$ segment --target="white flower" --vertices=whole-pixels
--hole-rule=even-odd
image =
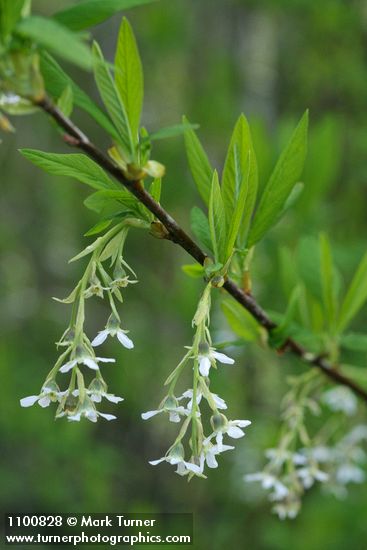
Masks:
[[[346,435],[344,439],[347,444],[350,445],[355,445],[355,444],[367,439],[367,426],[362,424],[356,426]]]
[[[206,342],[202,342],[199,346],[199,352],[198,357],[200,374],[205,377],[209,376],[209,371],[212,365],[215,364],[216,360],[223,364],[234,364],[234,360],[223,353],[217,352],[214,348],[210,348]]]
[[[60,401],[64,395],[66,395],[67,391],[61,392],[57,384],[52,380],[50,380],[43,386],[39,395],[35,395],[26,397],[20,400],[20,405],[23,407],[29,407],[38,402],[39,405],[44,408],[50,405],[51,401],[52,402]]]
[[[193,391],[194,390],[190,389],[186,391],[179,397],[178,396],[178,401],[182,400],[183,399],[189,399],[189,402],[187,404],[187,408],[190,412],[192,409],[193,400],[192,402],[193,395]],[[227,409],[227,405],[223,399],[216,394],[211,392],[211,396],[216,405],[217,409],[223,410]],[[199,405],[203,396],[202,391],[201,393],[198,389],[196,399],[198,405]]]
[[[269,473],[264,471],[265,472],[258,472],[253,474],[249,474],[244,477],[245,481],[250,482],[261,482],[262,488],[266,490],[270,490],[274,491],[270,494],[270,499],[274,501],[282,500],[288,495],[289,491],[287,487],[275,476]]]
[[[301,482],[305,489],[309,489],[314,483],[316,481],[323,483],[327,482],[329,479],[329,475],[318,468],[316,464],[312,464],[296,470],[297,475],[300,479]]]
[[[235,447],[227,445],[222,445],[221,449],[216,445],[214,445],[208,442],[203,447],[200,457],[200,466],[201,472],[203,472],[205,463],[210,468],[217,468],[218,464],[216,459],[216,455],[217,455],[228,450],[233,450]]]
[[[103,292],[109,290],[109,287],[103,287],[100,281],[97,277],[94,276],[90,281],[90,285],[84,292],[84,294],[85,298],[89,298],[93,296],[97,296],[101,298],[103,298]]]
[[[270,448],[265,451],[265,456],[272,462],[273,466],[280,467],[286,462],[290,460],[296,465],[303,465],[307,463],[307,460],[305,456],[298,452],[293,453],[285,449],[279,448]]]
[[[117,277],[112,281],[111,282],[111,289],[114,289],[125,288],[130,284],[137,284],[139,280],[130,280],[130,276],[126,275],[125,276]]]
[[[313,447],[309,449],[305,449],[302,451],[306,456],[310,456],[314,460],[319,463],[327,463],[333,461],[335,457],[336,452],[332,447],[324,446],[318,445],[320,446]]]
[[[127,335],[127,331],[121,329],[118,319],[113,315],[111,315],[104,330],[99,332],[92,342],[92,346],[96,347],[102,344],[106,340],[108,336],[116,336],[119,341],[125,348],[130,349],[134,348],[134,345],[132,341]]]
[[[104,398],[113,403],[118,403],[124,400],[122,397],[116,396],[113,394],[107,393],[103,387],[98,388],[97,383],[101,382],[95,378],[91,383],[88,389],[85,390],[87,394],[94,403],[100,403],[103,397]],[[79,396],[79,390],[76,389],[71,393],[75,396]]]
[[[76,366],[78,364],[83,364],[93,370],[99,370],[98,362],[102,362],[104,363],[111,362],[115,362],[115,359],[111,358],[96,357],[90,354],[84,347],[78,346],[76,350],[75,358],[61,366],[59,370],[62,373],[66,373]]]
[[[200,466],[184,460],[184,450],[182,445],[183,444],[179,443],[174,446],[166,456],[156,460],[150,461],[148,462],[154,466],[159,464],[163,462],[167,462],[172,465],[177,465],[176,473],[180,475],[185,475],[191,473],[199,475],[201,474]]]
[[[344,386],[340,386],[335,388],[334,388],[327,391],[323,394],[322,401],[332,410],[336,412],[340,411],[345,413],[346,415],[351,416],[355,414],[357,410],[358,403],[356,397],[350,389]]]
[[[365,473],[363,469],[355,465],[346,463],[340,466],[336,473],[336,478],[338,483],[345,485],[349,483],[363,483],[365,479]]]
[[[211,417],[211,423],[214,431],[205,441],[210,441],[214,436],[219,449],[223,449],[223,435],[226,434],[233,439],[237,439],[243,437],[246,433],[240,428],[245,428],[251,424],[251,421],[247,420],[236,420],[228,421],[226,417],[222,413],[218,413]]]
[[[58,416],[63,416],[66,414],[69,421],[80,421],[82,417],[86,418],[92,422],[97,423],[98,417],[102,417],[109,421],[116,419],[116,416],[109,414],[102,413],[97,411],[93,403],[89,397],[85,397],[84,401],[79,403],[77,407],[74,412],[68,413],[62,413]]]
[[[177,399],[173,396],[167,396],[163,402],[157,410],[152,410],[141,414],[141,417],[145,420],[147,420],[154,416],[163,412],[169,412],[169,421],[176,423],[180,422],[180,415],[186,415],[189,411],[183,407],[178,405]]]
[[[294,499],[290,500],[287,500],[280,502],[273,506],[272,511],[277,514],[280,519],[283,520],[287,518],[294,519],[298,514],[301,508],[301,504],[299,499]]]

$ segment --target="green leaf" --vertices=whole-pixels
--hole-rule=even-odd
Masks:
[[[70,117],[71,114],[73,109],[73,93],[72,89],[70,85],[67,85],[66,87],[60,96],[57,102],[58,107],[66,117]]]
[[[244,178],[248,180],[248,188],[246,209],[243,214],[243,218],[241,226],[241,239],[243,247],[256,199],[258,182],[258,175],[255,151],[254,150],[249,126],[246,117],[242,114],[239,118],[235,126],[231,139],[223,171],[222,182],[222,194],[228,224],[232,219]],[[247,156],[250,150],[250,157]]]
[[[124,17],[121,24],[118,39],[115,61],[115,80],[116,86],[126,110],[130,125],[132,135],[134,140],[137,140],[143,101],[144,86],[142,65],[137,45],[133,31],[127,19]]]
[[[93,65],[96,82],[102,99],[119,134],[119,141],[124,149],[127,156],[127,160],[132,160],[134,156],[134,147],[129,123],[125,107],[121,100],[115,84],[104,60],[103,55],[97,43],[93,43]]]
[[[244,163],[243,170],[246,171],[241,178],[238,196],[235,203],[232,217],[227,220],[229,227],[226,249],[226,258],[230,257],[236,242],[243,219],[249,187],[249,181],[251,166],[251,152],[248,150],[247,159],[247,167]]]
[[[226,300],[221,305],[224,314],[230,327],[236,335],[246,341],[253,341],[258,339],[262,330],[260,326],[250,313],[239,304],[232,300]]]
[[[118,133],[108,117],[89,97],[63,70],[57,62],[46,52],[42,52],[41,59],[41,71],[45,82],[46,90],[55,98],[59,97],[60,95],[67,86],[71,87],[73,95],[74,103],[89,114],[99,125],[107,131],[112,138],[118,140]]]
[[[116,258],[117,255],[120,248],[121,243],[124,238],[125,240],[125,235],[124,231],[121,231],[111,239],[107,244],[98,259],[102,262],[112,257],[112,258]]]
[[[354,351],[367,352],[367,334],[351,333],[347,333],[349,334],[342,335],[340,340],[342,347]]]
[[[336,311],[337,307],[336,298],[336,294],[333,259],[329,240],[325,234],[320,234],[320,269],[322,293],[323,302],[329,326],[333,326],[336,318]]]
[[[353,318],[364,304],[367,299],[367,252],[362,259],[354,276],[351,283],[341,307],[337,325],[337,330],[340,332],[344,331]]]
[[[279,218],[279,214],[282,210],[286,201],[295,185],[298,181],[301,174],[306,156],[307,146],[308,111],[306,111],[294,132],[287,146],[281,155],[269,180],[262,195],[250,232],[248,246],[252,246],[261,239],[268,230]]]
[[[112,219],[108,219],[106,220],[102,220],[100,221],[87,231],[84,235],[85,236],[90,236],[98,234],[102,232],[110,226],[113,220]]]
[[[197,207],[193,207],[190,214],[190,219],[191,229],[201,245],[202,245],[208,250],[212,252],[213,250],[211,240],[209,224],[208,218],[205,214],[201,209]]]
[[[301,288],[302,287],[298,286],[293,289],[287,307],[286,311],[281,321],[277,327],[271,331],[271,335],[272,345],[278,347],[283,344],[285,340],[289,337],[290,331],[291,326],[294,320],[296,314],[301,293]]]
[[[60,154],[50,153],[29,149],[21,149],[20,151],[23,156],[47,172],[54,175],[71,177],[76,179],[81,182],[86,184],[93,188],[98,190],[105,189],[118,189],[120,185],[110,179],[101,167],[84,154]]]
[[[20,35],[32,39],[38,44],[52,51],[57,55],[70,62],[84,69],[90,70],[92,62],[91,54],[89,49],[76,34],[52,19],[46,18],[39,16],[33,16],[22,19],[17,25],[15,31]]]
[[[189,276],[193,278],[203,278],[205,274],[205,271],[203,267],[199,264],[187,264],[182,266],[182,271]]]
[[[76,5],[61,11],[54,15],[54,19],[71,29],[75,31],[82,30],[100,23],[122,10],[125,10],[137,6],[151,3],[156,0],[84,0]]]
[[[137,208],[138,203],[136,198],[127,191],[122,190],[103,190],[95,192],[85,199],[84,203],[87,208],[96,212],[100,213],[105,210],[109,206],[116,206],[117,203],[121,209],[121,204],[133,210]]]
[[[188,161],[192,176],[199,192],[206,205],[208,205],[210,196],[212,181],[213,169],[211,166],[207,156],[198,138],[192,129],[188,129],[184,134],[186,151]],[[189,122],[186,117],[183,117],[183,125],[189,125]]]
[[[211,191],[209,203],[209,225],[212,245],[214,253],[215,261],[225,263],[226,249],[226,219],[223,201],[221,193],[221,189],[219,183],[217,171],[214,171],[213,175]]]
[[[185,132],[199,128],[199,124],[190,124],[179,124],[166,127],[162,128],[159,130],[148,135],[146,140],[153,141],[165,139],[185,134]]]
[[[24,3],[24,0],[0,0],[0,33],[2,38],[5,39],[11,34],[18,20],[20,19]]]

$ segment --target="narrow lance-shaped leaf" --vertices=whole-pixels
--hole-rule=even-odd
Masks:
[[[84,205],[91,210],[95,211],[99,213],[103,212],[108,206],[119,206],[120,210],[123,205],[130,209],[135,210],[137,207],[137,199],[131,194],[123,189],[118,190],[101,190],[93,193],[84,200]]]
[[[287,146],[281,155],[262,195],[250,232],[248,246],[252,246],[259,241],[272,225],[277,221],[285,203],[301,174],[306,156],[307,146],[308,112],[306,111],[294,132]]]
[[[10,35],[15,25],[21,16],[22,11],[24,3],[24,0],[0,0],[0,33],[2,38],[5,39]]]
[[[133,31],[127,19],[123,18],[120,28],[115,59],[115,78],[116,86],[126,110],[130,125],[132,135],[134,140],[137,140],[139,126],[143,102],[143,72],[142,65],[137,45]]]
[[[118,140],[118,134],[114,126],[108,117],[90,98],[63,70],[57,62],[46,52],[42,52],[41,57],[41,64],[40,64],[42,75],[44,79],[47,91],[54,97],[58,97],[68,85],[72,90],[74,103],[89,114],[98,124],[108,132],[111,137]]]
[[[251,167],[251,152],[248,151],[245,163],[243,167],[244,173],[243,173],[238,195],[232,216],[228,221],[229,228],[226,249],[226,260],[231,255],[237,239],[243,218],[247,200]]]
[[[243,213],[243,218],[241,228],[240,239],[242,246],[244,246],[249,224],[256,200],[258,181],[258,175],[255,151],[254,150],[249,126],[246,117],[242,114],[239,118],[234,128],[229,147],[223,171],[222,182],[222,194],[228,224],[232,219],[233,215],[243,180],[246,176],[249,169],[248,182],[248,188],[246,209]],[[250,150],[250,158],[247,157]],[[248,161],[250,161],[250,165],[248,168]]]
[[[76,179],[81,182],[86,184],[93,188],[98,190],[105,189],[119,189],[120,185],[110,179],[101,167],[84,154],[58,154],[29,149],[21,149],[20,151],[23,156],[47,172],[54,175],[71,177]]]
[[[337,329],[340,333],[345,329],[367,300],[367,252],[362,259],[351,283],[341,307],[337,325]]]
[[[207,248],[209,251],[213,252],[212,244],[208,218],[201,209],[197,207],[193,207],[190,214],[190,221],[192,230],[197,239],[199,240],[200,244]]]
[[[193,130],[189,129],[184,133],[186,152],[190,169],[190,170],[199,192],[206,205],[208,205],[211,191],[213,170],[206,154],[198,138]],[[189,125],[189,122],[186,117],[183,117],[183,124]]]
[[[40,45],[52,51],[57,55],[84,69],[90,70],[92,64],[92,60],[90,50],[81,40],[77,35],[56,21],[39,16],[32,16],[22,19],[16,26],[16,32],[22,36],[30,38]]]
[[[224,263],[225,259],[226,237],[226,220],[223,201],[217,172],[214,170],[209,205],[209,224],[211,237],[215,259],[215,261]]]
[[[73,93],[72,89],[70,85],[68,85],[64,90],[58,99],[57,104],[58,107],[66,117],[70,117],[71,114],[73,110]]]
[[[154,132],[149,134],[144,140],[153,141],[160,140],[178,136],[185,134],[189,130],[194,130],[200,127],[198,124],[178,124],[162,128]]]
[[[227,300],[222,303],[222,309],[227,321],[234,333],[244,340],[247,341],[252,341],[257,340],[260,336],[262,331],[261,327],[248,311],[246,310],[239,304],[233,300]]]
[[[100,23],[117,13],[124,10],[137,6],[151,3],[157,0],[86,0],[77,3],[76,5],[61,11],[54,15],[54,19],[55,19],[72,30],[77,31],[82,30]]]
[[[97,43],[93,43],[93,63],[96,82],[102,99],[119,134],[119,141],[124,149],[127,159],[125,160],[132,160],[134,156],[134,149],[130,127],[125,107],[121,100],[115,84],[104,60],[103,55]]]

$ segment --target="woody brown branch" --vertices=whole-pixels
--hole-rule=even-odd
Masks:
[[[120,168],[115,165],[112,160],[96,147],[80,129],[54,105],[47,96],[36,102],[42,110],[49,114],[66,133],[64,139],[68,144],[83,151],[101,167],[111,175],[139,200],[164,226],[168,233],[168,238],[180,246],[199,263],[203,265],[206,255],[184,230],[180,226],[144,188],[140,181],[131,181],[126,179]],[[355,382],[344,375],[325,359],[323,355],[316,355],[309,352],[292,338],[288,338],[283,345],[282,349],[293,354],[310,366],[318,368],[330,379],[339,384],[349,387],[354,393],[367,402],[367,392]],[[223,288],[255,318],[261,326],[269,332],[277,328],[277,324],[272,321],[252,296],[242,290],[231,280],[227,280]]]

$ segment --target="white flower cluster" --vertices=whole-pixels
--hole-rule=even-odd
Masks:
[[[263,471],[246,475],[245,480],[249,482],[261,482],[262,488],[269,491],[269,499],[273,504],[273,510],[282,519],[295,518],[300,510],[303,494],[317,482],[322,483],[324,489],[339,497],[344,497],[347,493],[347,485],[351,483],[361,483],[366,479],[363,465],[367,460],[367,456],[361,444],[367,441],[367,426],[357,426],[345,436],[336,438],[342,424],[339,417],[331,417],[327,430],[324,426],[312,440],[305,427],[305,418],[307,410],[316,415],[322,412],[315,399],[309,396],[317,393],[320,388],[320,378],[315,372],[290,379],[291,389],[285,397],[283,417],[284,423],[278,448],[266,450],[265,455],[268,461]],[[357,400],[348,388],[341,386],[323,392],[318,400],[334,411],[350,416],[357,412]]]
[[[125,267],[134,273],[123,258],[123,248],[127,234],[127,228],[121,222],[102,237],[99,238],[74,259],[81,258],[88,254],[93,254],[83,276],[74,290],[63,302],[74,304],[70,324],[56,345],[65,349],[48,375],[38,395],[33,395],[20,400],[21,407],[29,407],[36,403],[43,407],[47,407],[53,402],[58,404],[56,418],[66,417],[70,421],[80,421],[83,417],[95,423],[99,417],[112,421],[116,416],[97,411],[97,405],[104,399],[110,402],[117,403],[124,400],[110,393],[100,371],[100,363],[114,363],[115,359],[96,356],[94,348],[102,344],[108,336],[115,337],[126,349],[132,349],[134,344],[122,327],[114,299],[123,302],[121,290],[137,280],[131,280],[125,271]],[[111,314],[104,329],[91,342],[84,331],[85,318],[85,300],[93,296],[104,297],[104,293],[107,293]],[[56,381],[57,375],[71,372],[71,376],[67,389],[61,391]],[[103,262],[109,259],[114,267],[112,278],[104,268]],[[86,388],[84,376],[85,366],[87,371],[94,373],[94,377]]]
[[[233,445],[223,444],[224,435],[234,440],[245,436],[244,428],[252,423],[248,420],[229,420],[221,411],[226,410],[227,406],[224,400],[209,389],[210,384],[209,375],[212,368],[217,368],[217,362],[224,364],[233,364],[234,360],[226,355],[217,351],[212,346],[209,328],[210,298],[210,282],[203,294],[193,321],[196,331],[193,343],[180,363],[173,371],[166,381],[169,386],[168,393],[162,401],[156,410],[148,411],[142,414],[142,418],[146,420],[166,412],[170,421],[176,423],[183,421],[181,428],[173,444],[162,458],[150,461],[153,466],[165,462],[177,466],[176,471],[180,476],[188,475],[188,479],[195,475],[199,477],[206,477],[204,473],[205,467],[212,468],[218,468],[217,456],[228,450],[234,449]],[[193,386],[176,398],[174,391],[179,377],[187,364],[192,364]],[[205,414],[201,408],[205,401],[209,412],[211,430],[209,434],[205,436],[204,419]],[[185,450],[186,440],[190,451]]]

